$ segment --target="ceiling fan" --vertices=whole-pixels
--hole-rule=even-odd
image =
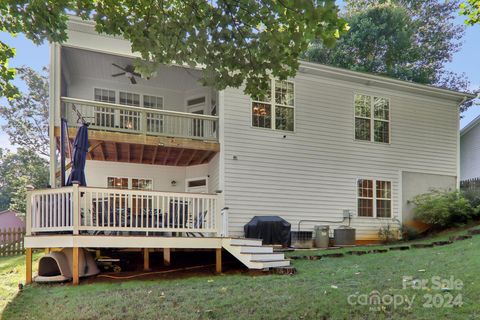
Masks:
[[[122,72],[110,75],[113,77],[116,77],[124,75],[128,78],[129,78],[132,84],[136,84],[137,82],[135,78],[136,77],[141,77],[141,74],[135,72],[135,69],[133,65],[129,64],[124,67],[122,67],[114,63],[112,63],[112,65],[118,68],[124,72]]]

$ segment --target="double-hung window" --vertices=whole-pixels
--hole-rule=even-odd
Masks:
[[[390,181],[363,179],[359,179],[357,182],[357,212],[358,216],[363,217],[391,218],[392,196],[391,183]]]
[[[152,133],[163,133],[164,115],[152,112],[147,112],[146,116],[147,118],[147,132]],[[148,108],[160,110],[163,109],[163,97],[154,96],[148,95],[143,95],[143,107]]]
[[[163,109],[163,97],[154,96],[148,95],[143,95],[143,107],[147,108],[158,109]]]
[[[115,127],[115,111],[113,108],[101,106],[102,107],[94,107],[94,113],[95,125],[110,128]],[[116,92],[113,90],[98,88],[94,88],[94,100],[101,102],[111,103],[116,104]]]
[[[259,96],[252,99],[252,126],[256,127],[279,130],[286,131],[294,131],[294,119],[295,115],[294,94],[294,83],[289,81],[280,81],[272,79],[266,92]]]
[[[381,97],[360,94],[356,94],[354,99],[355,109],[355,139],[358,140],[370,141],[384,143],[390,143],[390,106],[389,99]]]
[[[133,130],[137,131],[141,129],[140,126],[140,112],[129,109],[125,110],[121,110],[119,115],[120,119],[119,123],[121,129]],[[139,107],[140,105],[140,95],[135,93],[125,92],[119,91],[119,104],[128,106],[132,106]]]

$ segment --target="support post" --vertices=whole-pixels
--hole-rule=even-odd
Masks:
[[[171,262],[171,252],[170,248],[164,248],[163,251],[163,257],[164,265],[166,266],[170,266]]]
[[[32,248],[26,248],[26,284],[31,284],[32,282]]]
[[[144,248],[143,250],[144,266],[144,271],[148,271],[150,270],[149,263],[149,250],[148,248]]]
[[[77,247],[73,247],[73,261],[72,265],[73,265],[72,271],[73,281],[73,285],[78,285],[79,283],[79,248]]]
[[[220,274],[221,272],[222,274],[222,248],[217,248],[216,251],[216,273]]]

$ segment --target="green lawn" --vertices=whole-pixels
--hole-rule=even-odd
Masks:
[[[139,280],[109,283],[84,284],[77,287],[66,285],[32,285],[13,297],[17,284],[23,277],[23,262],[20,258],[0,259],[0,280],[2,287],[2,299],[9,299],[3,313],[3,319],[314,319],[480,319],[480,235],[471,239],[459,241],[447,246],[336,258],[326,258],[319,260],[294,260],[293,264],[299,270],[296,276],[231,274],[216,276],[210,274],[171,280],[162,279],[143,281]],[[435,276],[445,279],[455,278],[464,282],[461,290],[433,290],[431,283],[427,284],[428,290],[402,289],[402,276],[411,276],[418,279],[430,279]],[[348,296],[355,303],[362,294],[368,294],[375,289],[388,302],[383,305],[349,305]],[[389,296],[414,298],[411,309],[406,309],[405,304],[394,307],[388,303]],[[463,305],[455,307],[441,306],[440,299],[449,300],[450,295],[455,298],[460,294]],[[430,301],[423,295],[432,295],[436,297],[432,307],[423,306]],[[444,239],[452,234],[444,234],[440,238]]]

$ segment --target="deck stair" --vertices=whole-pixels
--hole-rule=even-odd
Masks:
[[[222,244],[223,248],[235,257],[250,269],[266,269],[290,266],[290,260],[286,259],[283,253],[275,252],[273,250],[273,246],[266,245],[262,245],[262,240],[258,239],[234,238],[224,238]]]

